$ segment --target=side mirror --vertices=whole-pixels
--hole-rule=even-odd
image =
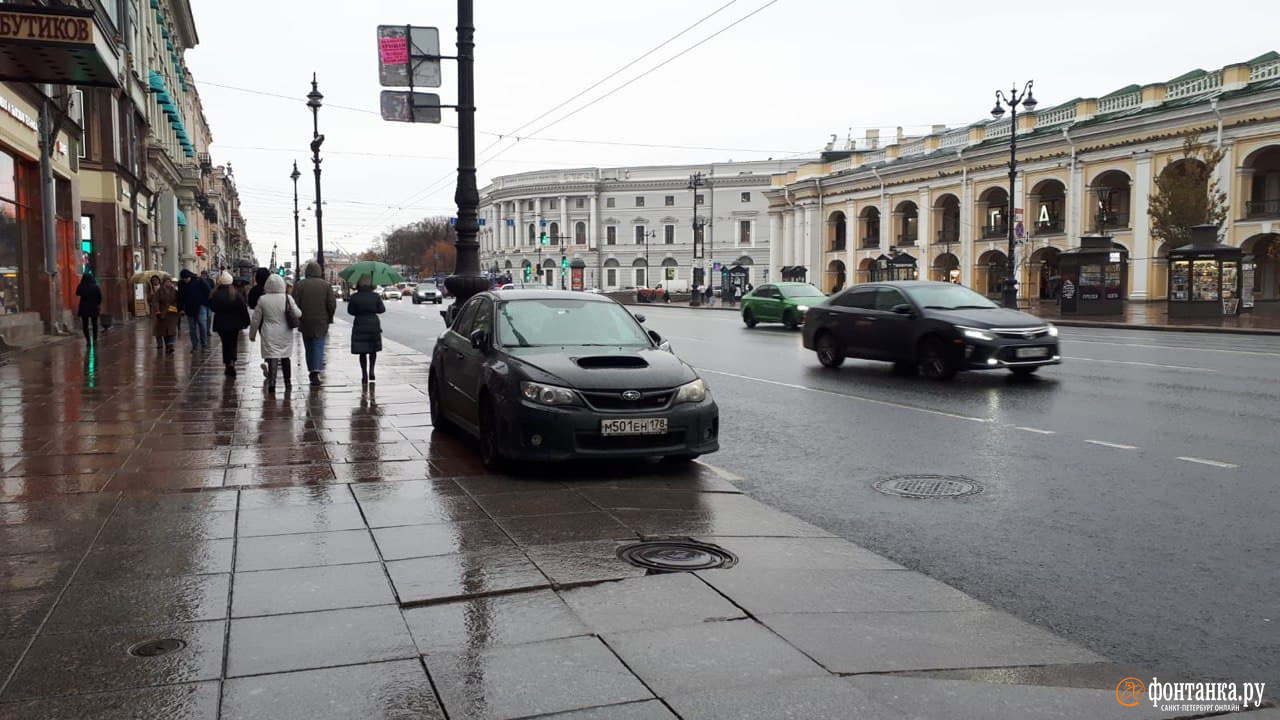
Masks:
[[[638,323],[643,323],[647,320],[644,314],[636,313],[635,312],[634,316]]]
[[[891,311],[897,314],[909,315],[913,314],[913,309],[911,305],[904,303],[902,304],[898,304],[892,307]]]
[[[481,329],[472,332],[470,336],[470,341],[473,348],[478,350],[487,351],[488,349],[488,335],[486,331]]]
[[[647,333],[651,340],[657,345],[661,346],[665,342],[661,336],[657,331],[653,330],[648,330]]]

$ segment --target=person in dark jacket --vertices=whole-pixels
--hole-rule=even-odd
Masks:
[[[302,314],[300,329],[303,340],[306,361],[311,385],[317,386],[321,384],[320,375],[324,368],[324,353],[326,336],[336,310],[336,296],[332,288],[323,278],[323,272],[319,264],[310,260],[305,266],[305,278],[294,286],[292,295]]]
[[[265,282],[271,273],[266,267],[260,267],[255,270],[254,277],[254,286],[249,290],[248,297],[248,306],[251,310],[256,308],[257,302],[263,293],[265,288]]]
[[[97,344],[102,293],[100,288],[91,272],[84,272],[75,293],[79,298],[78,314],[81,320],[83,333],[87,344]],[[92,337],[89,331],[92,324]]]
[[[184,269],[180,274],[178,305],[188,319],[192,351],[208,349],[209,330],[206,318],[209,309],[206,305],[211,288],[192,271]]]
[[[379,294],[375,292],[369,275],[364,275],[358,280],[356,293],[349,299],[347,307],[348,313],[354,317],[351,339],[351,352],[358,355],[362,374],[362,384],[376,382],[375,373],[376,354],[381,350],[381,330],[378,315],[385,312],[385,306]]]
[[[225,375],[232,377],[236,375],[235,364],[240,336],[242,331],[250,325],[250,318],[245,295],[234,287],[232,275],[224,271],[219,275],[217,287],[211,297],[211,304],[213,311],[213,330],[218,333],[221,340],[222,358],[225,368]]]

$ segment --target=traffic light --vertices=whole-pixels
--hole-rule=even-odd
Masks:
[[[528,282],[531,278],[531,267],[526,264],[523,268],[523,279]]]
[[[278,268],[278,272],[279,276],[283,278],[284,277],[286,276],[286,268],[282,266]]]
[[[548,236],[546,232],[543,232],[540,237],[540,245],[548,245]]]
[[[569,267],[569,263],[566,256],[562,255],[560,266],[563,275],[567,274]]]

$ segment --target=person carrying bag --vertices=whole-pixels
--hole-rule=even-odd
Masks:
[[[297,327],[303,315],[292,297],[286,294],[284,279],[277,275],[271,275],[264,284],[264,291],[252,313],[250,329],[250,342],[261,337],[261,353],[267,365],[267,393],[274,393],[276,386],[276,369],[281,368],[286,392],[291,391],[291,355],[293,343],[293,332]]]

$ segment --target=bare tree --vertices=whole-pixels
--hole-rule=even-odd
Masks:
[[[1152,223],[1151,234],[1173,249],[1191,242],[1191,227],[1202,224],[1220,225],[1228,215],[1227,197],[1212,174],[1225,155],[1225,151],[1201,142],[1194,136],[1187,138],[1183,145],[1181,158],[1168,165],[1155,180],[1155,190],[1150,194],[1148,212]]]

